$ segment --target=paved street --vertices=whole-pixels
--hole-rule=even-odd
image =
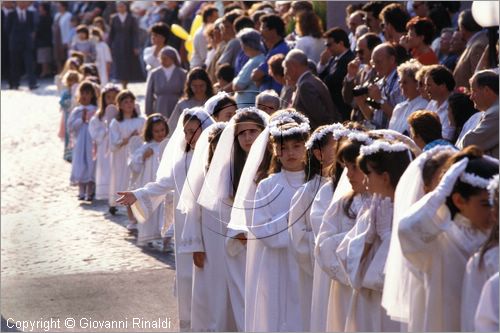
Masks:
[[[158,329],[166,332],[177,330],[176,303],[173,295],[174,271],[174,257],[151,250],[145,251],[135,245],[134,239],[126,230],[126,215],[123,210],[113,217],[107,211],[107,202],[100,201],[89,204],[78,201],[76,197],[77,189],[69,185],[70,164],[62,160],[63,144],[57,136],[60,117],[56,87],[48,81],[42,81],[41,87],[32,93],[24,87],[17,91],[6,90],[2,85],[1,105],[1,295],[2,331],[12,330],[13,321],[36,321],[49,323],[52,318],[51,331],[156,331],[142,327],[149,321],[169,320],[169,328]],[[129,326],[116,329],[101,328],[105,321],[123,321]],[[142,103],[145,84],[136,84],[130,86]],[[76,324],[73,328],[65,327],[64,321],[67,317],[75,319]],[[137,325],[133,326],[132,318],[137,318]],[[41,325],[36,331],[44,331]]]

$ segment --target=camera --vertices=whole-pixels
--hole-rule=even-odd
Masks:
[[[363,95],[368,94],[368,86],[362,85],[358,85],[353,88],[352,93],[354,97],[362,96]]]

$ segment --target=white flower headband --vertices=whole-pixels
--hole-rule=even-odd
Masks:
[[[342,128],[333,131],[333,136],[336,141],[337,141],[344,137],[347,137],[350,133],[356,131],[346,128]]]
[[[297,126],[292,127],[284,130],[277,127],[281,124],[277,124],[273,122],[270,126],[270,134],[274,137],[289,136],[295,134],[304,134],[309,133],[310,129],[310,127],[308,123],[302,123]]]
[[[499,175],[497,174],[490,180],[488,188],[489,195],[489,199],[490,205],[493,205],[494,203],[495,192],[498,191],[499,185]]]
[[[309,119],[304,115],[296,111],[292,110],[281,110],[283,111],[278,111],[279,113],[273,115],[272,118],[271,123],[290,122],[298,122],[297,119],[301,121],[300,122],[309,124]]]
[[[269,115],[263,111],[253,106],[249,106],[251,107],[246,107],[237,109],[235,113],[238,114],[242,112],[249,112],[257,114],[264,122],[264,124],[267,124]]]
[[[217,122],[213,124],[213,125],[210,129],[210,134],[212,134],[218,130],[224,130],[228,123],[229,122]]]
[[[352,141],[353,140],[364,143],[365,145],[369,145],[373,143],[373,139],[369,137],[369,135],[363,132],[357,131],[351,131],[347,136],[348,139]]]
[[[366,156],[374,154],[380,151],[391,152],[398,152],[409,151],[409,147],[404,144],[399,142],[395,143],[391,143],[384,141],[378,140],[374,142],[367,146],[362,146],[360,149],[360,154]]]
[[[475,187],[484,189],[488,189],[490,184],[490,180],[471,173],[463,172],[460,178],[461,181]]]
[[[339,123],[335,123],[325,127],[318,131],[313,133],[310,138],[306,143],[305,145],[308,150],[312,148],[315,142],[319,141],[326,135],[331,133],[332,134],[336,131],[334,130],[339,130],[344,129],[343,125]]]

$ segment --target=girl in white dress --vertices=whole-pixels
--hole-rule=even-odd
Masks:
[[[157,171],[161,160],[162,155],[168,141],[166,138],[169,132],[167,121],[161,114],[156,113],[147,117],[146,122],[144,127],[143,144],[133,152],[128,164],[131,170],[131,189],[139,188],[155,180]],[[161,205],[147,220],[142,223],[138,223],[138,229],[137,246],[144,246],[152,243],[152,241],[161,239],[161,232],[165,217],[165,213],[163,205]]]
[[[116,85],[109,84],[102,89],[100,97],[99,109],[89,122],[89,131],[93,141],[96,143],[97,152],[96,161],[96,185],[95,196],[97,200],[108,200],[109,196],[110,161],[109,156],[109,126],[112,119],[116,116],[113,112],[109,112],[108,105],[113,105],[120,90]]]
[[[335,255],[337,248],[348,231],[352,229],[356,221],[356,217],[362,209],[366,209],[371,197],[367,192],[366,186],[363,182],[364,175],[356,162],[361,146],[371,143],[370,137],[364,134],[348,131],[346,136],[340,139],[337,155],[337,160],[345,166],[345,175],[349,183],[344,185],[340,182],[335,191],[335,195],[324,214],[316,242],[315,252],[317,264],[328,277],[328,286],[322,286],[322,291],[326,296],[325,331],[344,331],[346,320],[353,291],[346,276],[343,272],[340,264]]]
[[[227,123],[219,122],[212,125],[203,132],[198,141],[182,192],[178,208],[186,214],[186,220],[179,246],[179,252],[191,255],[194,264],[193,271],[193,291],[191,305],[191,331],[231,331],[235,329],[229,298],[225,273],[224,248],[225,225],[220,221],[219,217],[195,202],[207,177],[207,172],[213,159],[213,154],[221,134]]]
[[[144,125],[145,119],[139,116],[138,112],[135,107],[135,97],[133,93],[128,90],[123,90],[116,96],[116,104],[118,108],[118,114],[111,122],[109,126],[109,141],[111,154],[110,163],[111,171],[110,175],[109,210],[113,215],[116,211],[116,201],[118,198],[117,192],[129,189],[130,173],[127,162],[129,155],[129,142],[132,137],[140,135]],[[129,212],[129,217],[132,221],[133,217]],[[127,226],[130,230],[131,225]]]
[[[498,174],[490,181],[489,189],[490,203],[492,206],[491,213],[491,217],[493,225],[489,236],[487,240],[482,246],[479,251],[474,254],[469,260],[467,264],[464,279],[462,299],[461,321],[462,331],[475,331],[474,319],[476,315],[477,306],[479,302],[481,291],[489,278],[499,271],[499,247],[498,204]]]
[[[401,142],[390,142],[383,139],[379,139],[368,145],[360,148],[360,155],[358,159],[358,165],[365,175],[368,192],[372,193],[372,197],[369,209],[357,216],[356,224],[346,235],[338,247],[336,252],[344,271],[347,275],[349,283],[354,290],[346,320],[345,331],[400,331],[400,324],[390,319],[382,307],[381,302],[384,279],[384,269],[390,242],[393,213],[393,203],[395,190],[398,182],[412,158],[409,147]]]
[[[312,228],[310,217],[310,210],[315,197],[319,192],[320,188],[331,179],[331,175],[335,173],[335,167],[336,142],[333,137],[333,131],[344,128],[340,123],[329,125],[324,125],[317,128],[306,143],[307,153],[309,157],[310,166],[306,173],[306,183],[297,190],[292,199],[290,208],[289,219],[290,248],[299,266],[299,281],[300,301],[302,318],[305,330],[310,330],[310,325],[314,265],[314,234]]]
[[[78,89],[78,97],[79,105],[72,110],[68,120],[68,129],[74,140],[70,181],[72,185],[78,185],[79,189],[78,199],[83,200],[92,201],[94,196],[95,184],[95,162],[93,156],[93,150],[92,139],[89,132],[89,122],[96,111],[97,107],[97,94],[95,85],[90,82],[86,81],[81,83]]]
[[[411,206],[399,223],[399,234],[402,252],[406,259],[421,272],[424,286],[424,300],[410,315],[408,330],[441,331],[459,331],[461,327],[461,292],[466,266],[468,259],[485,241],[491,227],[487,188],[489,181],[498,171],[498,163],[482,156],[482,152],[476,146],[471,146],[452,156],[445,166],[446,172],[436,188]],[[420,320],[412,320],[413,315]]]
[[[238,331],[244,331],[244,301],[246,250],[246,234],[240,231],[235,232],[227,228],[242,174],[250,150],[255,140],[267,124],[269,116],[260,110],[251,107],[237,110],[236,115],[232,117],[222,134],[214,154],[210,168],[207,173],[205,182],[198,198],[198,203],[220,220],[224,238],[222,240],[222,256],[225,260],[226,277],[233,317]],[[214,233],[206,228],[202,228],[202,233]],[[228,151],[231,155],[228,159]]]
[[[246,288],[255,292],[252,302],[248,299],[245,305],[253,312],[253,318],[246,318],[245,331],[304,331],[299,296],[299,268],[290,248],[290,238],[287,230],[291,199],[294,193],[306,180],[305,173],[307,162],[305,142],[309,136],[309,124],[305,122],[299,125],[292,120],[284,123],[272,122],[269,126],[270,135],[269,139],[272,143],[273,159],[270,170],[271,175],[258,184],[255,196],[252,221],[249,230],[253,237],[247,242],[255,242],[254,256],[247,259],[247,270],[253,270],[254,279],[246,280]]]
[[[103,38],[103,34],[102,30],[94,26],[91,33],[95,43],[96,54],[96,58],[95,62],[97,69],[101,86],[105,86],[109,81],[109,75],[111,70],[112,58],[110,49],[108,45]]]
[[[156,181],[147,184],[143,187],[132,191],[119,192],[120,197],[117,202],[124,205],[131,206],[133,214],[139,222],[144,221],[151,216],[158,207],[164,202],[166,194],[173,190],[174,194],[173,208],[177,206],[198,139],[204,130],[214,122],[210,115],[201,106],[183,110],[176,127],[165,149],[156,177]],[[179,314],[179,327],[182,332],[190,329],[192,287],[192,255],[179,253],[179,242],[182,238],[182,234],[186,216],[177,208],[174,214],[174,232],[176,241],[175,246],[176,269],[175,284],[175,292]]]

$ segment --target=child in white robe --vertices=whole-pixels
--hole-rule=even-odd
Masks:
[[[354,291],[352,296],[350,308],[346,320],[345,331],[400,331],[400,325],[388,317],[381,305],[381,301],[384,279],[384,269],[390,242],[392,222],[394,193],[399,179],[410,162],[411,154],[408,146],[400,142],[390,142],[383,139],[379,139],[368,145],[361,147],[358,159],[358,165],[365,175],[368,190],[372,195],[372,200],[369,209],[358,216],[355,226],[347,233],[337,249],[336,253]]]
[[[492,204],[491,217],[493,224],[490,234],[486,242],[482,245],[481,249],[472,256],[467,263],[462,292],[461,323],[462,331],[474,331],[475,327],[474,319],[479,301],[481,290],[490,277],[499,271],[499,248],[498,244],[499,240],[498,213],[498,175],[491,180],[489,188],[490,204]],[[498,297],[498,293],[495,295]]]
[[[255,243],[255,254],[252,261],[247,261],[247,269],[254,269],[255,279],[246,281],[246,288],[250,288],[256,292],[252,303],[247,302],[245,306],[250,307],[254,314],[253,318],[246,318],[245,331],[304,331],[304,325],[302,319],[299,295],[299,267],[292,254],[289,234],[287,230],[291,199],[295,191],[304,184],[307,159],[305,143],[309,136],[309,123],[296,124],[296,122],[276,123],[271,122],[269,128],[274,160],[271,166],[271,175],[259,183],[255,196],[252,222],[248,229],[254,238],[247,241]]]
[[[116,201],[118,198],[117,192],[128,190],[130,181],[130,170],[127,163],[128,161],[130,146],[129,148],[131,138],[135,136],[140,136],[144,125],[145,119],[141,117],[135,107],[135,97],[133,93],[128,90],[123,90],[116,96],[116,104],[118,107],[118,114],[111,122],[109,126],[109,141],[111,154],[110,161],[111,172],[110,177],[109,204],[110,206],[109,210],[111,214],[116,213]],[[132,222],[133,217],[127,208],[129,218]],[[127,227],[129,229],[134,229],[130,223]]]
[[[331,175],[335,173],[335,146],[336,142],[332,135],[334,130],[344,128],[341,124],[324,125],[317,128],[306,143],[307,153],[309,157],[310,166],[306,173],[306,179],[307,183],[300,187],[293,196],[290,207],[289,220],[289,231],[291,243],[291,250],[299,266],[299,292],[303,325],[305,330],[309,330],[311,325],[311,311],[314,268],[314,235],[310,218],[311,207],[316,195],[324,184],[331,179]]]
[[[346,136],[340,140],[336,158],[346,167],[346,175],[349,180],[349,186],[338,185],[334,195],[341,198],[334,198],[325,213],[321,224],[316,243],[315,254],[318,265],[328,277],[328,286],[324,287],[323,292],[327,294],[325,330],[341,332],[345,330],[345,325],[353,291],[346,276],[343,272],[340,264],[335,255],[337,248],[348,231],[352,229],[361,210],[367,208],[371,197],[368,193],[363,181],[365,176],[356,163],[360,148],[365,144],[371,143],[371,139],[366,135]]]
[[[246,237],[244,233],[239,232],[235,234],[227,228],[230,218],[231,211],[248,154],[255,140],[267,124],[269,116],[262,111],[252,107],[237,110],[236,115],[232,117],[222,134],[216,149],[202,189],[198,198],[198,203],[208,210],[223,223],[224,234],[223,251],[227,282],[232,310],[237,331],[244,331],[244,306],[246,247]],[[227,252],[225,245],[226,241],[229,245]],[[228,151],[232,153],[228,159]],[[211,293],[218,291],[214,289]],[[204,227],[202,231],[206,232]]]
[[[473,145],[452,156],[445,166],[447,170],[437,187],[413,205],[401,220],[399,226],[399,234],[403,255],[423,274],[425,303],[416,308],[410,316],[421,318],[419,323],[411,320],[407,330],[414,331],[414,326],[427,331],[459,331],[461,327],[461,292],[465,270],[468,258],[483,244],[491,227],[489,220],[489,210],[487,186],[491,177],[498,173],[498,164],[481,156],[482,152]]]
[[[109,81],[109,75],[111,70],[112,58],[110,49],[108,45],[103,38],[103,34],[102,30],[93,26],[91,34],[93,39],[95,43],[96,57],[95,61],[98,73],[101,86],[105,86]]]
[[[115,104],[116,97],[120,90],[116,85],[107,85],[102,89],[100,97],[100,105],[98,110],[89,122],[89,131],[93,141],[96,143],[96,185],[95,196],[97,200],[108,200],[109,196],[110,161],[109,157],[110,153],[109,148],[109,127],[111,120],[117,115],[110,111],[107,106]]]
[[[179,203],[180,193],[183,187],[197,141],[203,130],[214,122],[208,113],[201,107],[196,107],[183,110],[182,114],[165,150],[156,177],[156,181],[147,184],[143,187],[132,191],[119,192],[120,197],[117,202],[124,205],[131,206],[134,216],[140,221],[144,221],[164,202],[166,193],[174,190],[174,208]],[[175,251],[176,264],[175,291],[179,316],[179,327],[182,332],[190,329],[192,287],[192,255],[179,253],[179,241],[182,237],[182,233],[185,221],[185,215],[177,208],[174,217]]]
[[[486,282],[482,290],[475,316],[475,330],[478,332],[498,332],[500,327],[499,322],[499,272],[497,272]]]
[[[95,162],[93,156],[93,149],[92,140],[89,131],[89,122],[97,109],[97,95],[96,88],[93,83],[86,81],[81,83],[78,89],[78,97],[79,105],[72,110],[68,120],[68,127],[69,131],[74,138],[74,144],[72,156],[72,164],[70,180],[71,184],[79,187],[78,200],[92,201],[95,193]]]
[[[156,175],[163,152],[168,141],[167,136],[169,131],[166,119],[158,112],[147,117],[143,132],[144,140],[142,146],[136,149],[129,160],[129,165],[132,177],[131,184],[132,189],[139,188],[156,179]],[[138,229],[137,246],[144,246],[150,244],[155,240],[161,240],[161,232],[163,225],[165,212],[162,204],[160,207],[147,220],[142,223],[138,223]]]

